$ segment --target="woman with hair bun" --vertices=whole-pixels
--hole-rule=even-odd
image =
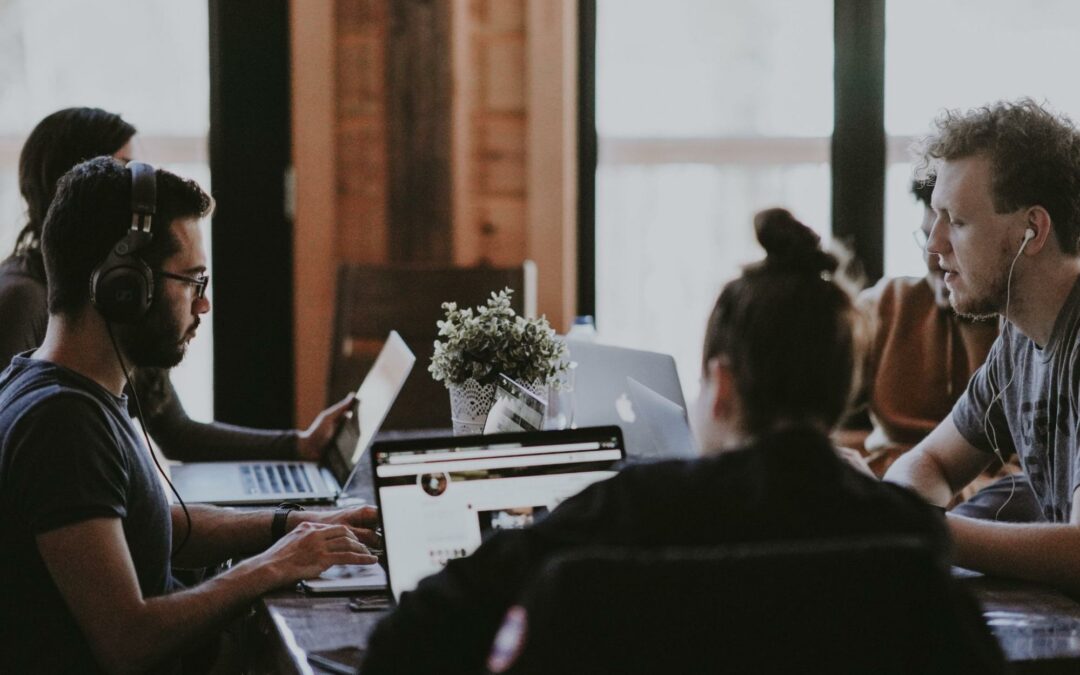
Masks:
[[[21,151],[18,170],[20,191],[27,204],[27,222],[18,236],[14,252],[0,264],[0,371],[7,367],[14,355],[36,349],[44,338],[48,318],[46,280],[41,250],[41,231],[49,205],[54,197],[58,180],[75,165],[90,158],[107,155],[125,162],[131,161],[135,127],[116,114],[96,108],[80,107],[60,110],[44,118],[30,133]],[[167,457],[184,461],[260,459],[317,459],[352,400],[344,400],[320,414],[306,431],[268,431],[190,420],[178,398],[166,370],[140,369],[134,375],[135,386],[142,399],[148,432]]]
[[[470,557],[450,561],[443,571],[422,581],[378,627],[370,640],[363,672],[480,672],[502,618],[551,555],[574,548],[601,545],[643,549],[892,534],[912,535],[926,541],[944,569],[947,543],[942,517],[912,493],[862,474],[841,458],[828,436],[846,411],[855,371],[858,332],[852,296],[841,279],[838,258],[821,249],[818,236],[783,209],[758,213],[753,225],[767,256],[724,287],[709,319],[704,343],[702,390],[693,415],[702,458],[633,466],[565,501],[545,519],[528,528],[495,534]],[[992,643],[987,658],[995,659]]]

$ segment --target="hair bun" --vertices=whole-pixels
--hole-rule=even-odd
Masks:
[[[838,258],[820,248],[820,236],[798,220],[787,209],[773,208],[758,212],[753,219],[757,239],[766,251],[765,267],[779,271],[803,273],[813,275],[835,272],[839,264]]]

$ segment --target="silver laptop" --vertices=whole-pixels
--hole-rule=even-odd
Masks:
[[[274,504],[284,501],[307,503],[332,501],[345,491],[363,455],[386,416],[417,359],[396,331],[392,331],[357,393],[355,407],[320,462],[288,461],[204,462],[177,465],[171,469],[172,482],[183,499],[191,503],[211,503],[223,505],[258,504]]]
[[[401,440],[376,442],[371,449],[374,483],[382,524],[389,584],[395,598],[415,588],[422,578],[440,571],[450,560],[470,555],[486,540],[500,531],[525,528],[545,517],[557,505],[593,483],[615,475],[615,465],[625,456],[620,432],[617,426],[566,430]]]
[[[626,444],[629,459],[643,461],[697,456],[686,413],[686,407],[674,359],[669,355],[568,339],[569,358],[577,363],[574,383],[575,427],[617,424],[622,430]]]
[[[637,417],[632,424],[636,431],[643,431],[639,457],[649,459],[693,458],[698,456],[698,450],[688,422],[687,413],[682,407],[631,377],[627,377],[627,393]]]

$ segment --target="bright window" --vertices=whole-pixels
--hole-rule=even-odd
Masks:
[[[885,275],[922,275],[926,270],[910,232],[921,223],[921,208],[908,193],[913,165],[907,146],[930,132],[933,119],[944,109],[971,109],[997,100],[1030,97],[1080,122],[1080,91],[1070,74],[1072,64],[1080,63],[1080,44],[1075,35],[1080,22],[1080,3],[1064,0],[1036,0],[1020,3],[1010,0],[907,0],[886,3],[885,127],[890,137],[890,165],[887,177]]]
[[[0,4],[0,259],[11,253],[17,233],[25,223],[25,207],[18,192],[17,163],[23,141],[35,124],[48,114],[69,106],[95,106],[120,114],[138,129],[134,155],[197,181],[209,191],[207,143],[209,124],[208,3],[167,0],[112,0],[93,2],[82,0],[8,0]],[[212,322],[206,320],[184,363],[174,371],[173,381],[191,418],[212,419]]]
[[[599,336],[604,342],[674,354],[686,395],[696,394],[700,370],[700,353],[706,319],[722,285],[738,274],[742,265],[763,257],[753,235],[752,215],[765,207],[783,206],[827,238],[830,227],[829,137],[833,127],[833,9],[831,0],[726,0],[670,0],[598,0],[596,96],[599,162],[596,178],[596,307]]]

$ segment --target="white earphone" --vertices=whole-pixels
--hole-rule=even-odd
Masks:
[[[1036,234],[1036,230],[1033,228],[1027,228],[1025,231],[1022,243],[1016,255],[1017,259],[1020,256],[1026,246],[1031,240],[1035,238]],[[1010,269],[1010,276],[1011,274],[1011,267]],[[1015,258],[1014,263],[1015,265]]]
[[[994,453],[1002,464],[1007,464],[997,442],[996,431],[989,420],[991,409],[995,402],[999,400],[1012,383],[1015,373],[1014,371],[1000,391],[994,392],[990,404],[986,410],[983,421],[983,427],[984,435],[990,443]],[[1017,261],[1030,241],[1036,237],[1037,233],[1035,228],[1030,227],[1025,230],[1023,240],[1010,266],[1006,288],[1006,302],[1004,320],[1008,322],[1008,313],[1011,296],[1011,283],[1013,270]],[[995,514],[994,521],[998,520],[1001,514],[1011,501],[1015,493],[1016,479],[1014,474],[1011,481],[1009,496],[1001,505]],[[992,381],[990,385],[991,392],[993,392]]]

